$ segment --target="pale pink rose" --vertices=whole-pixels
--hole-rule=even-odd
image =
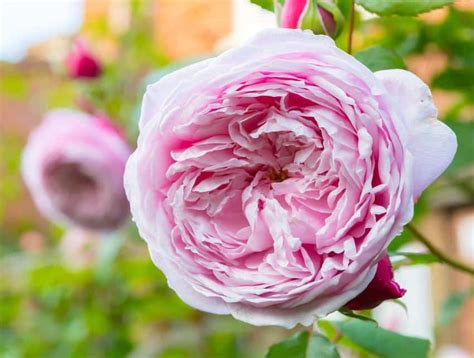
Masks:
[[[116,229],[125,221],[129,214],[129,207],[123,187],[123,176],[125,165],[131,151],[123,137],[110,121],[103,116],[97,117],[80,112],[64,109],[58,109],[48,113],[42,122],[31,134],[23,154],[22,167],[23,178],[37,206],[44,215],[54,221],[60,221],[91,229],[106,230]]]
[[[185,302],[201,310],[221,314],[232,314],[235,318],[257,325],[276,325],[292,327],[299,323],[309,326],[316,319],[340,308],[363,291],[372,280],[389,243],[412,217],[414,198],[447,167],[456,150],[456,138],[450,129],[438,120],[428,87],[413,74],[398,69],[373,73],[351,56],[338,49],[330,38],[296,30],[272,29],[260,33],[244,46],[170,74],[148,88],[143,101],[138,147],[126,165],[125,184],[133,215],[142,236],[147,242],[153,261],[167,276],[169,284]]]

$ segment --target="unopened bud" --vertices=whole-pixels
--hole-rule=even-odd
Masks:
[[[286,0],[281,11],[280,26],[284,28],[293,28],[308,29],[312,31],[316,34],[325,34],[335,38],[341,31],[344,19],[341,12],[335,3],[331,0]]]
[[[68,73],[71,78],[95,78],[101,75],[102,69],[100,64],[98,60],[89,52],[84,43],[81,39],[77,39],[74,43],[71,51],[66,59],[66,65]]]

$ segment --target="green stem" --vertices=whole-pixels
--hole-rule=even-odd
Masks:
[[[406,226],[417,240],[424,244],[425,247],[442,262],[458,270],[474,275],[474,268],[466,264],[446,255],[446,254],[437,248],[420,232],[416,228],[410,224],[406,225]]]
[[[350,55],[352,52],[352,41],[354,29],[355,17],[355,0],[352,0],[351,3],[350,22],[349,27],[348,42],[347,51]]]

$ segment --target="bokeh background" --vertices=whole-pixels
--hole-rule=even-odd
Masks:
[[[47,110],[58,107],[93,108],[101,110],[124,128],[133,147],[136,136],[140,103],[146,84],[183,65],[212,55],[240,43],[260,29],[276,26],[273,15],[244,0],[0,0],[0,357],[262,357],[270,345],[289,334],[278,328],[256,328],[229,318],[204,314],[184,305],[167,286],[165,278],[150,260],[145,245],[131,221],[121,232],[106,234],[56,226],[42,218],[34,206],[23,184],[19,171],[21,152],[29,134]],[[360,11],[354,41],[355,52],[376,44],[391,48],[405,59],[406,66],[431,86],[441,116],[457,133],[460,145],[455,160],[448,170],[418,201],[415,223],[440,248],[462,260],[474,265],[474,1],[460,0],[452,6],[413,18],[399,17],[377,18]],[[403,299],[406,309],[391,302],[385,303],[373,313],[382,326],[404,333],[428,338],[433,341],[437,357],[461,358],[474,356],[474,323],[473,280],[440,264],[423,266],[404,261],[396,273],[398,281],[409,291]],[[106,69],[100,78],[88,81],[73,80],[66,75],[64,61],[76,36],[84,39]],[[422,253],[423,248],[404,232],[391,248]],[[339,44],[344,48],[346,39],[343,33]]]

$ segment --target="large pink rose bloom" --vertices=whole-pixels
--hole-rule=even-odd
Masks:
[[[309,325],[316,319],[340,308],[359,294],[369,285],[388,244],[412,218],[414,198],[446,168],[455,153],[456,140],[451,130],[438,120],[428,87],[413,74],[398,69],[373,73],[351,56],[338,49],[330,38],[296,30],[272,29],[259,34],[244,46],[170,74],[148,88],[143,102],[138,147],[126,165],[125,184],[133,215],[142,236],[147,242],[153,261],[166,275],[170,285],[186,303],[204,311],[232,315],[236,318],[257,325],[276,325],[292,327],[298,323]]]
[[[89,229],[104,230],[112,230],[118,228],[129,215],[129,207],[123,186],[123,175],[126,161],[132,152],[122,136],[108,119],[66,109],[50,111],[39,126],[32,133],[23,154],[22,169],[23,178],[37,206],[45,216],[54,221],[64,222]]]

